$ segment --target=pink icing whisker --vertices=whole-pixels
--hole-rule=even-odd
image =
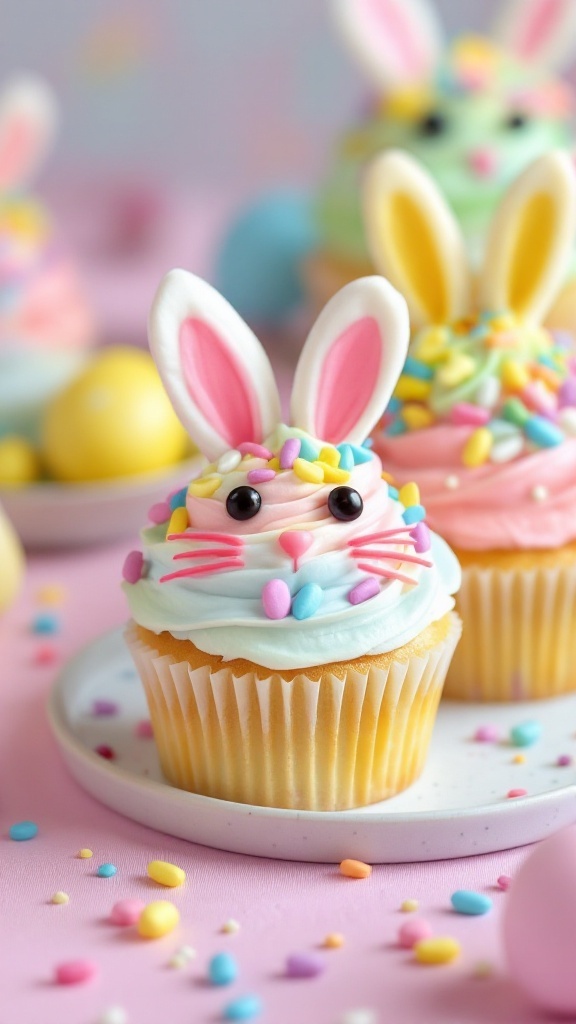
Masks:
[[[393,531],[388,531],[355,537],[348,542],[348,546],[356,547],[374,542],[385,541],[392,543],[396,542],[408,545],[414,543],[413,539],[409,537],[404,538],[405,534],[414,529],[414,525],[408,525],[404,528],[400,528]]]
[[[433,563],[414,554],[389,551],[381,551],[374,549],[359,548],[361,549],[353,549],[351,553],[353,558],[357,558],[361,557],[366,558],[387,559],[399,562],[408,562],[418,564],[431,569]]]
[[[232,553],[229,549],[208,548],[204,549],[196,549],[191,551],[178,553],[173,556],[173,560],[194,559],[209,557],[221,557],[230,558]]]
[[[229,561],[219,562],[201,566],[197,566],[184,569],[168,574],[160,578],[159,582],[163,583],[174,579],[188,577],[204,575],[209,575],[228,570],[244,568],[245,564],[242,559],[230,559]]]
[[[417,585],[418,581],[412,578],[399,573],[396,573],[384,568],[373,566],[367,563],[358,563],[358,568],[372,574],[382,576],[388,579],[393,579],[410,584]]]
[[[214,532],[203,532],[197,531],[191,532],[187,531],[182,533],[176,533],[168,535],[167,540],[212,541],[227,544],[233,547],[242,548],[244,544],[242,538],[230,535]]]

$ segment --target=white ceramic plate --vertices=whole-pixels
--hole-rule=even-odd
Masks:
[[[200,455],[164,470],[116,480],[81,484],[40,483],[21,488],[0,488],[0,500],[26,547],[38,549],[79,547],[113,541],[136,534],[147,521],[147,512],[151,505],[164,499],[170,491],[186,484],[198,474],[205,461]]]
[[[576,696],[529,704],[472,706],[446,703],[441,706],[428,763],[422,778],[406,792],[386,802],[344,812],[300,812],[237,804],[191,794],[171,787],[161,776],[153,740],[137,737],[136,724],[148,716],[144,695],[119,629],[101,637],[78,654],[63,671],[50,697],[49,716],[57,742],[72,774],[88,792],[116,811],[140,823],[184,839],[230,851],[274,858],[336,863],[349,856],[373,863],[411,862],[459,857],[503,850],[535,841],[576,820],[576,767],[556,767],[558,754],[576,754]],[[544,726],[541,740],[525,751],[526,764],[511,763],[516,750],[505,739],[497,743],[477,743],[471,739],[479,724],[496,724],[505,738],[511,726],[533,717]],[[93,710],[96,699],[117,702],[118,713],[110,717],[96,716]],[[109,745],[117,756],[113,763],[93,752],[101,744]],[[523,787],[529,792],[525,798],[506,799],[508,790]]]

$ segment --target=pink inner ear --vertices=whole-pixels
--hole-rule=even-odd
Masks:
[[[404,0],[357,0],[358,10],[358,17],[364,21],[369,39],[373,40],[373,45],[378,45],[378,40],[381,40],[382,59],[397,67],[400,74],[415,78],[424,73],[429,61],[429,56],[424,37],[424,29],[415,24],[406,9]]]
[[[546,46],[552,33],[561,19],[564,11],[566,0],[538,0],[528,4],[525,20],[519,24],[519,30],[517,39],[513,41],[514,50],[520,56],[527,59],[536,55]]]
[[[212,327],[198,318],[189,317],[182,323],[179,340],[182,369],[187,389],[194,403],[213,429],[232,447],[246,441],[262,441],[262,427],[256,395],[242,364],[235,359],[234,354]]]
[[[366,316],[353,323],[341,334],[330,348],[320,374],[316,413],[316,432],[318,437],[333,444],[339,444],[348,438],[371,400],[381,370],[382,352],[379,325],[373,317]]]
[[[25,117],[11,118],[0,135],[0,186],[5,187],[11,187],[18,184],[20,179],[27,169],[34,142],[34,135],[29,122]]]

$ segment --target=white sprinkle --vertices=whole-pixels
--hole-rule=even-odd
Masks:
[[[171,968],[180,969],[186,966],[190,961],[196,957],[196,952],[191,946],[183,946],[172,956],[168,963]]]
[[[542,502],[546,501],[549,496],[548,488],[542,485],[537,485],[531,490],[531,495],[534,501],[538,502]]]
[[[98,1019],[97,1024],[127,1024],[128,1020],[128,1016],[125,1010],[119,1006],[114,1006],[105,1010]]]
[[[339,1023],[340,1024],[377,1024],[377,1016],[376,1011],[369,1009],[353,1009],[344,1014]]]
[[[225,922],[221,929],[223,933],[232,934],[236,934],[240,930],[240,926],[238,922],[234,919],[230,919]]]
[[[570,436],[576,435],[576,408],[572,407],[566,407],[559,412],[559,424],[566,434]]]
[[[519,433],[505,437],[493,444],[489,457],[493,463],[505,463],[517,457],[522,451],[524,447],[524,437]]]
[[[460,484],[459,478],[455,475],[449,475],[444,482],[446,488],[452,490],[457,490]]]
[[[239,465],[242,459],[242,455],[239,451],[232,449],[223,454],[219,459],[217,463],[217,467],[218,472],[223,474],[231,472]]]
[[[68,894],[62,891],[58,891],[53,894],[51,901],[52,903],[58,905],[63,905],[69,903],[69,898]]]
[[[482,407],[491,409],[495,407],[500,396],[501,388],[501,382],[496,376],[487,376],[478,387],[475,393],[474,400],[476,404]]]

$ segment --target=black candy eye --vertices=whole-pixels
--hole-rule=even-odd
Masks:
[[[523,129],[528,123],[528,116],[519,112],[513,112],[506,118],[505,127],[514,130]]]
[[[361,495],[353,488],[346,486],[339,486],[332,490],[328,498],[328,507],[331,514],[337,519],[343,521],[352,521],[358,518],[362,514],[363,508],[363,501]]]
[[[421,135],[428,137],[435,137],[445,132],[447,128],[447,119],[441,112],[433,110],[428,112],[422,117],[418,123],[418,130]]]
[[[241,486],[232,490],[229,494],[226,501],[226,509],[229,515],[234,519],[240,521],[244,521],[253,517],[259,512],[262,502],[261,495],[253,488],[249,486]]]

